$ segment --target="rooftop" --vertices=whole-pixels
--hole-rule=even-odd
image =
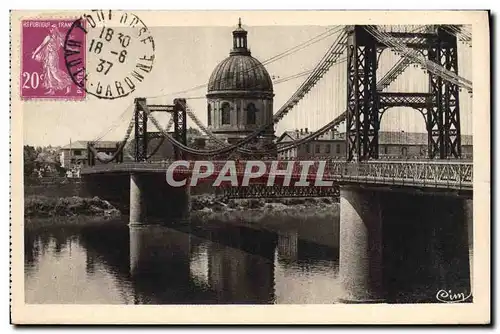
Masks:
[[[396,145],[400,144],[415,145],[427,145],[428,141],[427,133],[407,132],[401,131],[401,132],[379,131],[379,144],[391,144]],[[277,143],[291,141],[304,138],[312,133],[307,130],[299,129],[301,130],[286,131],[277,139]],[[324,134],[315,140],[345,140],[345,133],[341,133],[334,131],[329,131]],[[461,145],[472,145],[473,140],[472,135],[462,135],[461,139],[462,141]]]
[[[277,143],[282,142],[291,141],[304,138],[312,133],[306,128],[304,129],[299,129],[291,131],[287,131],[283,132],[281,136],[277,138]],[[345,140],[344,134],[339,132],[330,130],[317,138],[316,140]]]
[[[80,141],[71,142],[70,144],[69,144],[61,148],[62,150],[77,149],[87,149],[87,143],[91,141],[78,140]],[[116,144],[121,143],[118,141],[98,141],[96,142],[95,143],[95,148],[105,149],[110,148],[116,148]]]

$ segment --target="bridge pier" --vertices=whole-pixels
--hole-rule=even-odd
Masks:
[[[468,232],[470,202],[457,197],[440,196],[435,194],[404,193],[395,191],[371,190],[342,186],[340,193],[340,261],[339,274],[345,296],[342,301],[363,303],[370,302],[437,302],[436,295],[440,289],[467,296],[470,292],[471,284],[469,250],[470,242]]]
[[[464,210],[467,229],[468,240],[469,252],[470,274],[471,290],[473,286],[473,279],[472,281],[473,273],[473,251],[472,253],[473,245],[473,234],[474,236],[473,229],[473,201],[472,199],[468,199],[464,201],[465,203]]]
[[[378,193],[347,187],[341,187],[340,192],[340,246],[339,271],[341,283],[345,294],[342,299],[345,302],[359,303],[376,302],[383,302],[382,269],[382,223],[380,213]]]
[[[189,186],[179,187],[171,187],[165,182],[163,174],[130,173],[130,188],[129,221],[130,225],[144,225],[155,222],[159,223],[166,224],[176,221],[184,221],[189,220],[191,208],[191,195]]]
[[[130,193],[129,216],[129,225],[139,225],[147,223],[147,200],[145,195],[146,189],[140,174],[130,173]]]

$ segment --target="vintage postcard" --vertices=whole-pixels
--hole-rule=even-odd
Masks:
[[[490,320],[490,55],[489,14],[485,11],[354,11],[186,11],[182,12],[117,10],[11,12],[11,317],[13,324],[488,324]]]

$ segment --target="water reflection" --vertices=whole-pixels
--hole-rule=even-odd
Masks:
[[[66,228],[52,228],[26,231],[25,243],[26,251],[26,303],[73,303],[178,304],[229,303],[233,304],[292,303],[333,303],[339,294],[337,281],[338,267],[338,249],[313,243],[310,230],[307,240],[303,240],[298,229],[273,232],[242,226],[229,225],[205,226],[180,226],[172,228],[162,226],[128,227],[124,221],[83,224]]]

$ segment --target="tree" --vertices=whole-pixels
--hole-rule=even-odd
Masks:
[[[28,177],[32,176],[36,168],[38,168],[38,164],[36,161],[38,154],[36,150],[33,146],[25,145],[23,150],[24,170],[24,174],[25,178]]]
[[[187,142],[187,146],[191,147],[194,146],[195,142],[195,140],[197,137],[201,137],[202,135],[201,131],[195,128],[189,127],[186,132]]]

